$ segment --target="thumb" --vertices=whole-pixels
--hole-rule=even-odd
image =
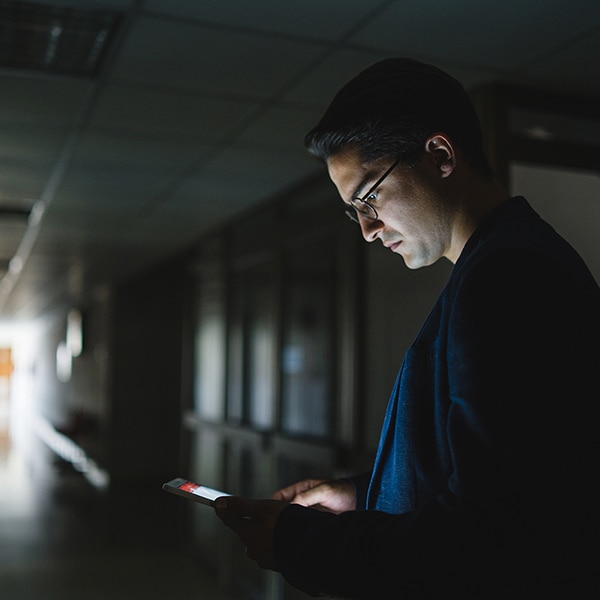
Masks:
[[[246,518],[259,519],[265,516],[270,512],[269,507],[265,500],[260,500],[247,498],[236,496],[224,496],[216,499],[214,503],[215,510],[218,516],[223,516],[234,518]]]
[[[215,499],[213,506],[218,516],[228,516],[233,517],[242,516],[240,505],[241,498],[233,496],[223,496]]]

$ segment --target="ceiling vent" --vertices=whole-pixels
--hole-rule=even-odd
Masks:
[[[0,68],[5,68],[79,77],[92,77],[97,73],[109,43],[115,32],[121,17],[120,13],[104,11],[91,11],[27,2],[0,0]]]

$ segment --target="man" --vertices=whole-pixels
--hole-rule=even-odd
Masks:
[[[350,216],[358,223],[366,241],[379,240],[414,270],[444,258],[455,264],[448,282],[406,356],[390,399],[372,473],[340,481],[308,480],[280,490],[269,500],[228,498],[217,501],[217,514],[242,538],[249,556],[264,567],[280,571],[291,584],[308,593],[353,598],[542,598],[548,595],[581,599],[599,595],[595,545],[599,528],[594,493],[598,480],[598,448],[597,439],[600,289],[578,254],[519,197],[511,198],[494,177],[484,154],[480,127],[467,94],[458,82],[433,66],[402,58],[386,60],[371,66],[342,88],[306,141],[309,152],[323,160]]]

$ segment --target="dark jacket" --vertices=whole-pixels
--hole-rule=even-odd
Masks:
[[[596,552],[590,550],[588,539],[597,544],[598,420],[600,357],[600,289],[578,254],[519,197],[499,206],[474,232],[454,267],[447,284],[406,355],[389,403],[364,508],[336,516],[292,505],[282,512],[275,531],[275,554],[284,578],[310,594],[325,593],[350,598],[426,598],[453,597],[481,599],[554,595],[581,599],[598,595]],[[365,492],[361,478],[355,479],[359,499]]]

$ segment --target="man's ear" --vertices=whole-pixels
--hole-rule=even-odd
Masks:
[[[448,177],[454,170],[456,166],[456,153],[453,143],[447,135],[442,133],[435,133],[428,137],[425,143],[425,151],[432,157],[437,168],[440,170],[442,177]]]

